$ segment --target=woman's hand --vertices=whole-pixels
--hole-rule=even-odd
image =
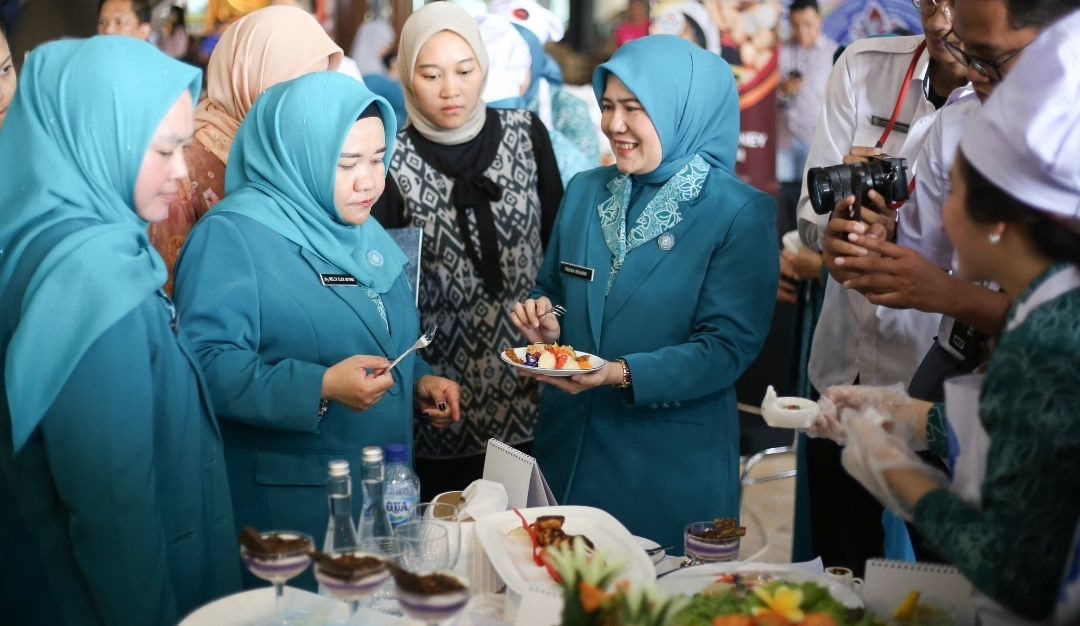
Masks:
[[[538,299],[528,299],[522,303],[517,303],[511,313],[511,320],[529,343],[551,343],[557,340],[561,333],[561,327],[557,316],[551,315],[540,316],[551,310],[554,306],[546,296]]]
[[[414,404],[422,413],[430,419],[432,425],[437,428],[444,428],[455,422],[460,421],[460,385],[446,378],[430,375],[421,376],[415,383],[414,390]]]
[[[346,359],[328,368],[324,374],[320,398],[337,402],[354,411],[365,411],[378,402],[394,384],[393,376],[385,370],[389,363],[385,357],[357,355]]]
[[[523,369],[519,371],[520,375],[534,378],[539,381],[549,384],[571,394],[577,394],[599,386],[620,384],[623,380],[622,364],[608,361],[599,369],[593,372],[567,377],[555,377],[532,373]]]

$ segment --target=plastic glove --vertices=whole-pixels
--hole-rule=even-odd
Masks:
[[[848,408],[841,411],[841,422],[847,434],[847,443],[842,453],[842,463],[847,472],[861,484],[888,509],[905,520],[912,521],[914,508],[897,495],[889,486],[883,475],[886,470],[903,468],[919,471],[942,487],[948,487],[949,481],[945,474],[923,462],[900,437],[888,432],[878,423],[885,418],[872,407],[861,411]]]
[[[855,385],[829,387],[818,401],[821,410],[815,422],[808,431],[809,436],[827,437],[842,444],[846,436],[840,417],[844,409],[862,410],[872,408],[881,415],[881,424],[887,431],[900,437],[914,450],[927,450],[925,438],[916,437],[916,423],[918,419],[915,406],[906,392],[903,385],[899,383],[891,386],[882,387]],[[925,426],[918,426],[925,431]]]
[[[839,412],[834,402],[825,395],[818,399],[819,411],[814,422],[806,431],[807,436],[814,438],[826,438],[834,441],[842,445],[846,440],[846,433],[839,419]]]

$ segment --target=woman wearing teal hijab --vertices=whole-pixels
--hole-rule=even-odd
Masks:
[[[633,533],[667,545],[682,546],[682,531],[688,523],[738,515],[739,431],[733,383],[757,356],[770,326],[779,273],[775,244],[774,199],[739,181],[734,172],[739,130],[738,97],[731,69],[723,60],[678,37],[661,35],[635,39],[594,72],[593,87],[603,110],[602,127],[616,155],[617,165],[578,174],[567,190],[532,298],[514,309],[512,320],[529,341],[558,342],[603,357],[608,363],[598,372],[566,378],[536,377],[545,382],[534,453],[559,503],[595,506],[615,515]],[[555,303],[569,311],[560,319],[550,315],[537,319]]]
[[[8,182],[0,188],[0,335],[5,399],[0,404],[0,466],[36,545],[15,546],[6,567],[30,558],[43,560],[48,580],[34,586],[37,600],[53,603],[65,624],[172,624],[195,607],[239,588],[239,564],[220,436],[197,363],[162,287],[167,272],[146,236],[147,224],[165,219],[179,179],[186,175],[182,149],[193,133],[193,108],[201,82],[200,71],[170,59],[151,45],[121,36],[44,44],[30,55],[0,138],[0,169]]]
[[[358,476],[364,446],[411,445],[414,406],[440,427],[458,419],[459,386],[449,380],[431,375],[431,368],[414,352],[386,374],[387,359],[403,354],[420,334],[418,311],[403,268],[407,258],[376,220],[369,220],[370,208],[383,190],[396,127],[391,106],[356,81],[335,72],[319,72],[277,85],[263,93],[241,125],[230,153],[226,182],[227,196],[200,221],[186,241],[177,265],[175,294],[179,308],[203,366],[214,405],[220,415],[237,524],[262,530],[293,529],[321,538],[327,525],[326,482],[328,461],[345,458]],[[308,573],[290,583],[314,589],[314,578]],[[361,513],[362,498],[353,496],[354,519]],[[260,584],[248,576],[246,585]]]

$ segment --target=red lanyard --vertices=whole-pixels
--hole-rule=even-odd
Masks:
[[[905,76],[904,81],[889,121],[876,145],[877,148],[881,149],[887,140],[896,122],[904,101],[917,64],[926,46],[925,38],[915,50]],[[913,175],[910,180],[908,189],[909,195],[914,191],[915,185],[915,178]],[[903,205],[904,201],[889,204],[889,208],[895,210]]]

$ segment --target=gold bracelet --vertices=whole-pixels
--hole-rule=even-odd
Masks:
[[[614,361],[622,365],[622,381],[614,385],[614,387],[621,389],[632,387],[632,380],[629,367],[624,358],[618,358]]]

